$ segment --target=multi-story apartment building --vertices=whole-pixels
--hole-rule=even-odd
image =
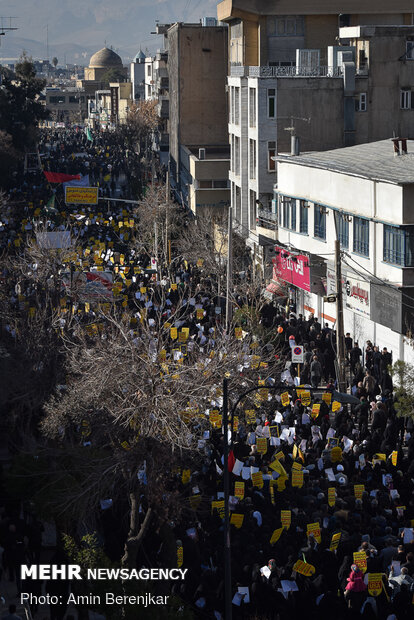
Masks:
[[[278,191],[278,241],[272,248],[275,285],[280,280],[289,284],[289,297],[297,312],[312,313],[332,326],[336,320],[336,304],[324,302],[324,296],[336,293],[334,262],[334,242],[338,238],[342,252],[342,270],[345,331],[349,331],[362,345],[369,339],[393,352],[394,359],[414,360],[414,350],[410,343],[414,329],[414,211],[412,207],[414,199],[414,141],[396,140],[401,155],[396,155],[392,139],[329,151],[277,157]]]
[[[379,78],[388,51],[388,77],[399,75],[400,87],[412,70],[406,51],[406,41],[412,34],[409,26],[412,22],[412,6],[409,1],[403,0],[390,4],[384,0],[347,1],[341,0],[309,2],[302,0],[282,0],[271,2],[260,0],[225,0],[218,5],[218,18],[229,24],[229,75],[227,80],[229,101],[229,129],[231,152],[230,182],[234,221],[250,246],[264,246],[276,238],[277,226],[272,195],[276,177],[276,167],[273,157],[278,153],[298,149],[299,139],[302,150],[324,150],[387,137],[399,129],[408,131],[407,118],[397,103],[392,117],[379,112],[384,98],[379,89],[384,77]],[[402,26],[396,29],[357,27],[365,24]],[[369,47],[372,53],[364,57],[360,51]],[[395,93],[399,102],[400,90],[394,80]],[[342,26],[345,39],[339,40],[339,31]],[[259,252],[262,262],[266,261],[265,252]],[[356,45],[356,40],[361,41],[361,48]],[[409,93],[404,100],[408,106]],[[378,99],[374,106],[372,98]]]

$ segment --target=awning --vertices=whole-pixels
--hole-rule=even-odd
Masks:
[[[268,291],[273,294],[284,297],[288,296],[287,295],[286,293],[280,285],[280,284],[274,281],[272,281],[266,286],[266,291]]]

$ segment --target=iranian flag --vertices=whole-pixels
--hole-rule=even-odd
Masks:
[[[49,183],[62,183],[76,179],[80,179],[80,175],[72,175],[61,173],[43,171],[46,178]]]

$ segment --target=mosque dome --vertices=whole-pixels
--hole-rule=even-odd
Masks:
[[[122,69],[123,65],[121,57],[112,50],[106,47],[93,54],[90,60],[89,68],[94,69],[101,69],[118,68]]]

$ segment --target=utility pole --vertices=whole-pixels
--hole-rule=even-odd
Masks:
[[[169,263],[169,252],[168,231],[168,227],[169,205],[170,196],[169,185],[169,172],[167,169],[166,176],[166,212],[165,235],[165,259],[167,266]]]
[[[229,456],[228,409],[228,380],[223,378],[223,414],[222,418],[224,435],[223,457],[224,499],[224,506],[225,510],[224,517],[224,584],[225,606],[225,620],[232,620],[232,588],[231,565],[231,554],[229,512],[229,494],[230,496],[228,461]]]
[[[337,347],[338,379],[338,392],[346,392],[345,371],[345,361],[344,338],[343,302],[343,291],[342,282],[341,261],[340,242],[337,238],[335,241],[335,265],[336,287],[336,292],[337,318],[336,325]]]
[[[227,246],[228,244],[227,253],[227,274],[226,297],[226,330],[229,330],[230,323],[232,316],[232,307],[230,301],[231,288],[232,278],[232,266],[233,258],[232,254],[233,250],[232,245],[232,208],[233,207],[229,206],[228,213],[228,229]]]

